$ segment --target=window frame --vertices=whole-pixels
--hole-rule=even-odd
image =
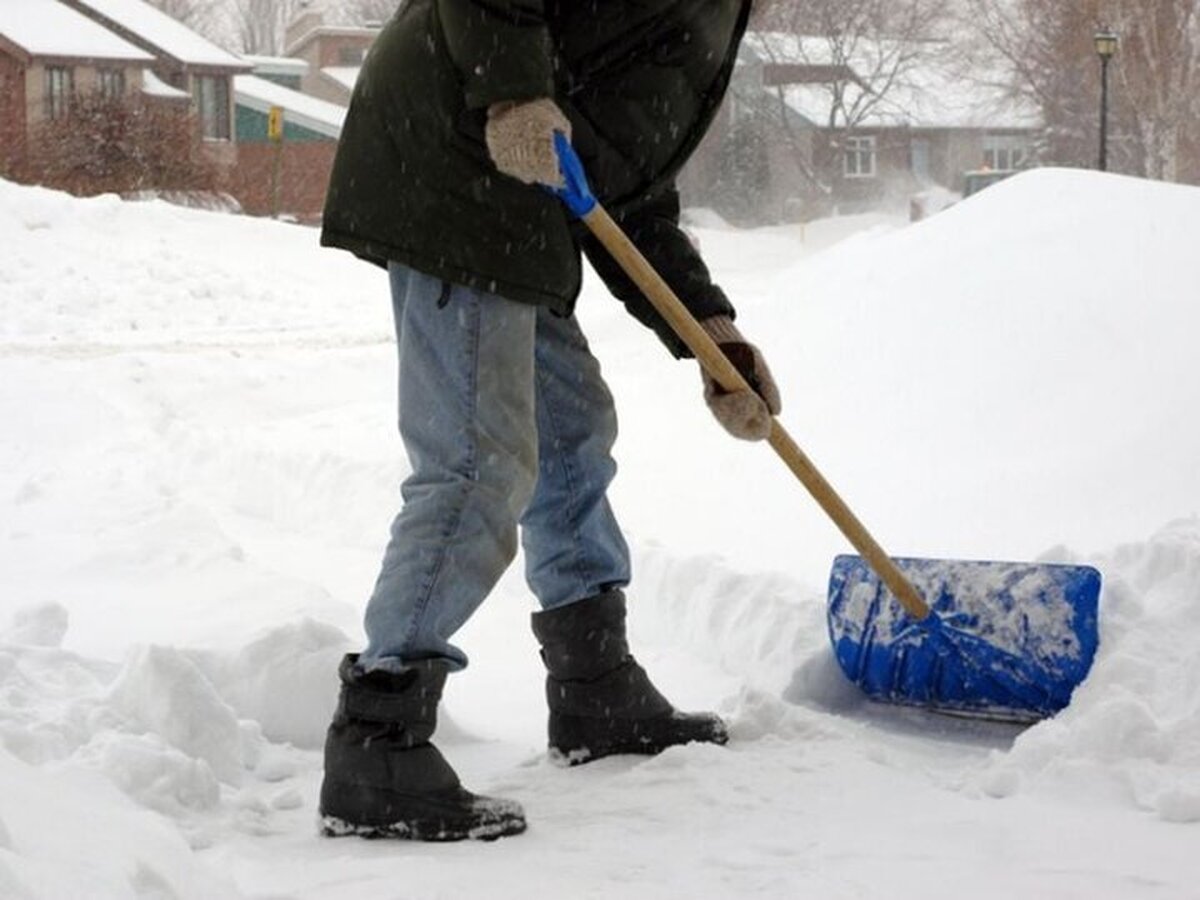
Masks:
[[[985,134],[982,141],[982,162],[985,169],[992,171],[1018,171],[1026,166],[1030,157],[1030,149],[1028,139],[1019,135]],[[997,165],[1002,158],[1008,165]]]
[[[123,68],[111,67],[102,67],[97,69],[97,92],[103,100],[118,102],[125,98],[127,86],[126,74]]]
[[[230,102],[231,96],[230,85],[228,77],[217,75],[199,74],[193,76],[193,101],[195,105],[201,138],[206,141],[227,142],[232,139]]]
[[[848,135],[843,140],[843,177],[850,179],[865,179],[877,177],[877,141],[875,135]]]
[[[74,68],[69,66],[45,66],[45,115],[48,120],[55,121],[69,117],[74,100],[75,87]]]

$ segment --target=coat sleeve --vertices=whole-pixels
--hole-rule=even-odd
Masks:
[[[719,315],[735,316],[734,308],[720,287],[711,281],[708,269],[692,241],[679,225],[680,202],[677,190],[673,186],[647,202],[614,214],[614,218],[697,320]],[[623,302],[630,314],[653,329],[676,358],[690,358],[692,353],[595,237],[588,233],[582,239],[583,249],[593,268],[613,295]]]
[[[438,0],[437,7],[443,33],[449,53],[463,80],[466,105],[473,109],[484,108],[497,101],[510,100],[519,101],[554,95],[551,41],[545,18],[543,0]]]

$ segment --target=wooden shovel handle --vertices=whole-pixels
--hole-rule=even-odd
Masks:
[[[693,353],[706,372],[725,390],[733,392],[751,389],[747,381],[708,335],[667,284],[600,204],[596,203],[582,220]],[[930,614],[930,609],[911,584],[777,420],[773,418],[768,442],[830,518],[913,618],[923,620]]]

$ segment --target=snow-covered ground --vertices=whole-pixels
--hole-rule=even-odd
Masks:
[[[762,231],[696,230],[713,270],[740,307],[742,328],[762,345],[784,390],[784,423],[890,551],[906,555],[1088,561],[1103,570],[1102,647],[1092,674],[1061,716],[1025,730],[866,704],[837,674],[824,629],[824,578],[843,541],[768,449],[730,441],[707,416],[693,364],[677,363],[592,282],[579,311],[616,394],[623,427],[614,500],[636,553],[630,624],[638,656],[679,706],[719,708],[732,721],[733,743],[560,770],[545,760],[541,676],[518,564],[461,636],[473,666],[450,682],[440,742],[470,787],[520,799],[532,820],[528,834],[489,845],[431,846],[316,837],[319,744],[334,700],[336,658],[361,642],[359,621],[406,468],[393,427],[394,364],[385,278],[295,226],[106,198],[86,200],[0,182],[0,857],[0,898],[665,897],[1194,898],[1200,895],[1200,387],[1195,359],[1200,190],[1081,172],[1037,171],[1014,178],[918,225],[869,218]]]

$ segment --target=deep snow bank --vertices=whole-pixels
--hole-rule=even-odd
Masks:
[[[771,326],[764,336],[793,390],[796,430],[872,524],[896,555],[1029,558],[1059,544],[1096,548],[1142,539],[1168,521],[1200,511],[1200,420],[1190,412],[1200,406],[1200,378],[1195,377],[1194,335],[1200,326],[1194,279],[1186,275],[1200,229],[1200,189],[1085,172],[1037,170],[1012,178],[910,228],[848,240],[780,276],[761,320]]]
[[[125,202],[113,194],[83,199],[41,188],[20,186],[0,179],[0,338],[10,346],[44,344],[105,353],[106,347],[219,341],[221,345],[275,341],[283,335],[307,335],[318,344],[349,337],[366,341],[388,340],[391,321],[379,298],[387,292],[378,275],[346,254],[320,249],[315,229],[174,206],[161,201]]]
[[[817,253],[794,234],[698,230],[699,240],[717,278],[738,306],[741,330],[764,347],[784,398],[781,421],[887,549],[898,556],[1029,559],[1057,546],[1098,549],[1146,539],[1166,522],[1200,512],[1200,426],[1192,412],[1200,403],[1192,337],[1200,327],[1191,262],[1200,225],[1200,189],[1088,172],[1035,170],[1007,180],[928,220],[905,227],[872,227]],[[580,311],[618,397],[623,430],[616,498],[636,513],[638,533],[686,556],[718,552],[743,571],[787,570],[804,583],[821,585],[830,560],[846,544],[769,452],[726,440],[697,401],[692,367],[664,360],[634,323],[625,326],[598,292]],[[684,518],[671,510],[681,497],[696,514]],[[671,420],[671,440],[661,440],[663,416]]]
[[[1146,542],[1125,545],[1089,560],[1105,573],[1106,583],[1102,598],[1101,649],[1088,679],[1076,692],[1069,707],[1058,716],[1023,733],[1010,754],[997,757],[983,780],[984,790],[1002,797],[1029,783],[1031,787],[1073,791],[1111,791],[1169,822],[1200,822],[1200,653],[1200,518],[1194,517],[1169,524]]]

